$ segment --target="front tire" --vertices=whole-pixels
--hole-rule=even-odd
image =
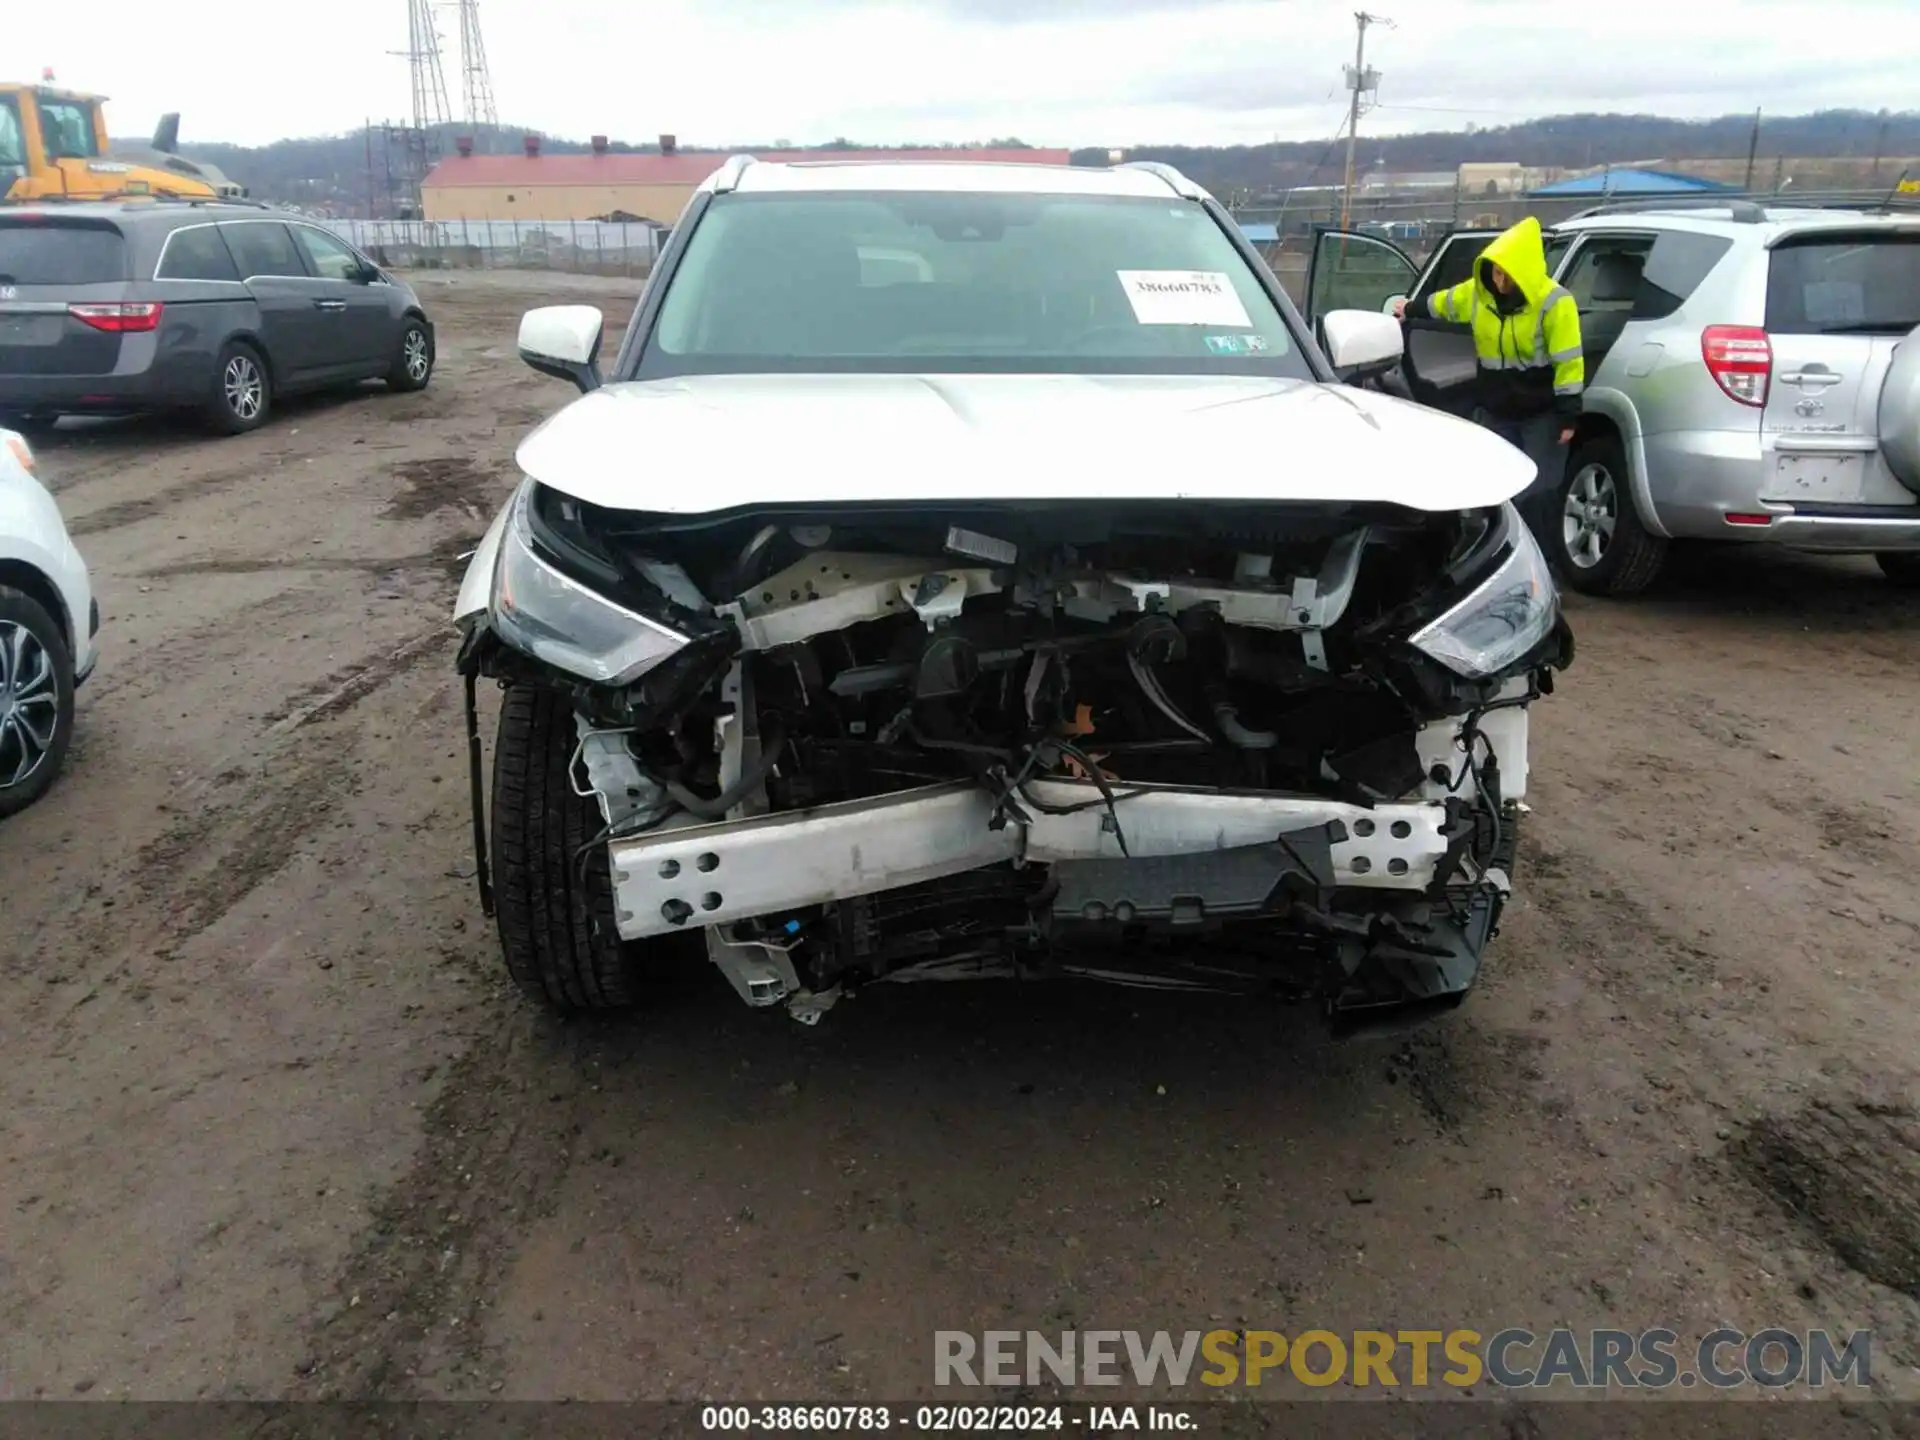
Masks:
[[[267,365],[260,351],[245,341],[230,341],[221,350],[214,370],[213,389],[204,411],[210,425],[219,433],[231,435],[249,432],[265,423],[272,405],[272,385]]]
[[[583,851],[604,826],[597,804],[576,794],[569,774],[578,736],[571,707],[554,693],[525,686],[508,688],[500,710],[494,758],[492,838],[498,928],[505,964],[514,981],[530,996],[561,1012],[614,1010],[630,1006],[639,998],[632,960],[616,929],[610,873],[604,848]]]
[[[1876,561],[1883,574],[1889,582],[1902,588],[1920,588],[1920,552],[1881,552],[1876,555]]]
[[[416,317],[408,316],[397,342],[395,355],[385,383],[395,392],[412,392],[424,389],[430,381],[435,359],[433,339],[424,322]]]
[[[1573,590],[1595,595],[1628,596],[1644,590],[1656,576],[1665,557],[1668,542],[1644,529],[1632,498],[1624,449],[1616,435],[1596,435],[1579,444],[1568,462],[1567,473],[1558,490],[1548,534],[1542,537],[1553,565]]]
[[[70,744],[75,712],[72,656],[60,625],[38,601],[20,591],[0,585],[0,818],[17,813],[41,798],[58,778]]]

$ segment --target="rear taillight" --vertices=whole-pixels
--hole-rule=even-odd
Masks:
[[[1757,407],[1765,405],[1768,396],[1773,360],[1769,337],[1764,329],[1745,326],[1715,325],[1706,327],[1702,335],[1702,351],[1704,364],[1724,393],[1740,403]]]
[[[114,333],[151,332],[159,326],[164,306],[161,302],[130,302],[126,303],[82,303],[68,305],[69,315],[98,330]]]

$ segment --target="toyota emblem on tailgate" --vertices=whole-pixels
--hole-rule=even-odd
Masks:
[[[0,301],[7,301],[15,299],[17,292],[15,287],[11,285],[0,284]]]

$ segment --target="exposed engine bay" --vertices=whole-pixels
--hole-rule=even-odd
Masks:
[[[573,782],[606,822],[588,862],[610,866],[620,936],[633,942],[705,928],[708,951],[745,1000],[811,1020],[851,988],[878,981],[1067,974],[1166,988],[1268,990],[1318,1000],[1342,1023],[1456,1002],[1472,982],[1507,889],[1526,782],[1526,707],[1571,659],[1571,641],[1536,548],[1509,506],[1437,514],[1381,505],[1127,503],[808,507],[690,518],[601,510],[528,481],[506,520],[487,622],[468,629],[463,671],[566,692],[579,722]]]

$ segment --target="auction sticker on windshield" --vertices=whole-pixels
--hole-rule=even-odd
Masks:
[[[1230,328],[1252,328],[1249,315],[1227,276],[1223,272],[1127,270],[1116,272],[1138,322],[1144,325],[1200,325]]]

